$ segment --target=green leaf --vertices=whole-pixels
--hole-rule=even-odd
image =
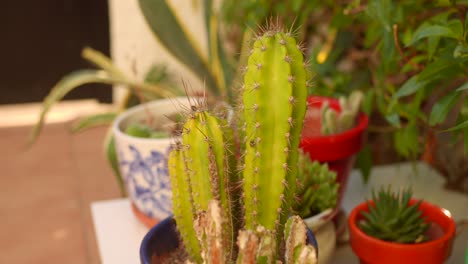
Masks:
[[[385,116],[386,120],[392,125],[396,127],[401,127],[400,118],[399,114],[395,112]]]
[[[43,101],[42,108],[39,115],[39,119],[33,128],[29,140],[29,144],[34,143],[38,136],[40,132],[45,121],[45,118],[48,112],[53,105],[62,99],[63,99],[66,94],[78,87],[85,84],[95,83],[114,84],[128,84],[128,81],[123,79],[117,78],[102,70],[79,70],[69,74],[65,76],[54,86],[50,92]]]
[[[457,88],[456,91],[460,92],[461,91],[468,90],[468,82],[464,84]]]
[[[407,46],[413,45],[416,42],[424,38],[435,36],[448,37],[457,39],[456,38],[458,37],[456,33],[452,31],[449,27],[438,25],[428,25],[430,26],[425,26],[418,29],[414,34],[412,39],[408,44]]]
[[[405,127],[395,132],[394,137],[394,142],[396,151],[401,155],[405,157],[412,157],[416,156],[419,152],[418,130],[414,122],[411,122]]]
[[[226,95],[230,100],[232,96],[229,86],[232,80],[233,69],[227,60],[224,48],[222,41],[219,36],[219,27],[220,25],[217,14],[214,13],[212,0],[204,0],[204,11],[205,25],[207,32],[207,39],[208,46],[209,62],[211,67],[211,71],[220,90],[222,94]]]
[[[95,65],[100,68],[114,75],[118,76],[123,77],[124,75],[121,70],[114,65],[112,60],[108,57],[102,53],[89,47],[86,47],[82,50],[81,55],[82,57]]]
[[[423,87],[427,84],[427,81],[421,80],[418,79],[418,75],[415,75],[405,82],[398,90],[393,96],[395,98],[399,98],[407,96],[413,94]]]
[[[460,93],[458,92],[451,92],[451,93],[439,100],[433,107],[430,116],[429,120],[429,124],[432,126],[442,123],[445,119],[447,115],[452,109],[454,105],[458,100]]]
[[[102,113],[89,116],[79,120],[76,124],[73,125],[72,130],[73,133],[80,132],[86,130],[86,129],[95,127],[103,125],[107,125],[113,122],[113,121],[117,115],[115,112],[110,112],[106,113]]]
[[[104,145],[105,149],[106,157],[113,171],[117,181],[122,198],[126,196],[126,191],[124,181],[120,173],[118,160],[117,155],[114,138],[112,134],[112,130],[110,129],[109,129]]]
[[[449,21],[447,25],[453,33],[456,38],[460,40],[464,39],[463,38],[463,26],[462,22],[458,19],[453,19]]]
[[[51,90],[44,100],[39,115],[38,121],[33,128],[29,138],[29,144],[34,143],[40,132],[45,121],[45,118],[50,109],[53,105],[61,100],[71,91],[83,85],[92,83],[115,84],[119,84],[124,85],[124,88],[134,90],[139,89],[145,93],[147,92],[165,97],[169,97],[174,95],[167,87],[137,83],[119,76],[117,76],[103,70],[93,70],[87,69],[85,70],[78,70],[68,74],[61,79]]]
[[[202,54],[201,49],[191,36],[188,33],[188,29],[183,26],[182,25],[173,12],[166,0],[139,0],[140,8],[148,24],[155,36],[165,46],[169,52],[190,69],[202,80],[206,81],[207,87],[213,94],[218,96],[221,95],[219,88],[208,66],[208,62]]]
[[[453,53],[453,57],[457,59],[463,59],[468,58],[468,48],[467,46],[462,44],[458,44],[456,48],[455,48]]]
[[[358,167],[361,172],[362,176],[365,183],[367,183],[369,179],[373,162],[373,161],[371,149],[367,143],[358,154],[357,156],[356,163],[357,169]]]
[[[454,65],[453,61],[451,61],[443,59],[438,59],[426,66],[423,71],[416,75],[417,77],[418,82],[425,82],[423,81],[429,82],[440,77],[439,73],[453,66]]]
[[[362,109],[369,117],[371,113],[372,112],[374,103],[375,92],[374,90],[370,90],[366,92],[364,98],[362,105]]]
[[[468,128],[468,120],[464,121],[460,123],[455,126],[448,129],[441,131],[444,132],[449,132],[456,131],[462,129]]]

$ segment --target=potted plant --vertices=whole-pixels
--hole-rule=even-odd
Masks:
[[[338,199],[338,206],[340,205],[350,172],[354,165],[356,153],[361,149],[364,143],[366,130],[368,123],[368,119],[366,115],[359,110],[363,95],[359,92],[355,92],[347,98],[341,98],[338,100],[333,98],[312,96],[308,98],[308,108],[304,123],[304,127],[301,140],[301,147],[305,153],[309,154],[310,159],[328,164],[329,168],[337,173],[337,180],[339,184]]]
[[[146,116],[160,121],[165,119],[161,117],[170,109],[179,111],[181,105],[174,107],[179,103],[187,106],[187,99],[178,97],[186,93],[190,96],[197,96],[197,91],[189,91],[174,83],[167,70],[160,61],[148,69],[142,81],[133,76],[141,73],[123,71],[109,58],[103,54],[90,48],[84,48],[82,54],[84,59],[96,66],[96,69],[85,69],[73,71],[62,78],[51,90],[45,99],[38,120],[30,136],[30,143],[34,142],[39,135],[49,110],[70,92],[89,83],[99,83],[117,85],[128,89],[128,93],[116,110],[108,113],[100,113],[78,120],[72,131],[79,131],[99,125],[113,124],[104,145],[107,158],[114,172],[123,196],[129,195],[134,212],[147,226],[152,226],[169,213],[170,203],[169,182],[166,165],[168,149],[171,138],[149,138],[143,135],[133,127],[133,131],[126,131],[129,123]],[[204,93],[212,105],[224,99],[230,104],[233,98],[230,87],[235,73],[235,65],[226,62],[224,55],[224,47],[219,43],[215,27],[217,20],[210,2],[205,5],[204,18],[213,23],[206,23],[208,32],[206,42],[210,51],[207,55],[202,53],[187,31],[169,6],[168,1],[140,0],[139,6],[147,24],[154,35],[173,56],[192,71],[201,80],[205,81]],[[141,166],[136,166],[139,161]],[[131,107],[142,104],[142,106]]]
[[[298,186],[296,203],[294,209],[304,220],[309,229],[313,232],[318,244],[320,253],[318,258],[319,263],[330,263],[336,246],[336,232],[335,225],[332,220],[338,211],[336,206],[337,202],[339,185],[336,180],[336,172],[329,170],[328,165],[320,163],[316,161],[311,161],[309,157],[301,151],[300,153],[298,169]]]
[[[177,97],[169,99],[158,100],[132,107],[118,116],[112,126],[112,133],[118,160],[119,172],[125,180],[126,192],[130,199],[133,212],[147,227],[152,227],[159,221],[172,214],[171,192],[167,166],[168,154],[172,145],[180,130],[177,126],[182,109],[188,108],[191,102],[198,99],[194,98]]]
[[[455,232],[455,223],[448,211],[421,200],[412,199],[411,189],[406,189],[394,193],[389,186],[387,190],[382,188],[377,194],[373,191],[372,200],[361,204],[354,208],[349,217],[348,222],[350,230],[350,242],[353,250],[358,256],[362,263],[414,263],[437,264],[442,263],[450,256]]]
[[[278,260],[283,260],[287,263],[316,263],[316,250],[306,243],[306,228],[299,216],[292,216],[292,206],[296,189],[299,142],[306,106],[306,71],[303,65],[303,56],[290,34],[271,29],[258,36],[253,46],[244,77],[242,100],[235,123],[239,129],[232,130],[228,120],[221,119],[207,111],[205,105],[192,106],[182,130],[181,141],[174,146],[170,153],[168,165],[172,184],[174,217],[180,237],[189,260],[200,263],[231,263],[237,259],[238,263],[253,263],[257,262],[274,263]],[[151,231],[143,241],[142,251],[149,246],[144,242],[158,240]],[[142,263],[148,263],[148,255],[142,255]],[[157,248],[151,253],[161,253]]]

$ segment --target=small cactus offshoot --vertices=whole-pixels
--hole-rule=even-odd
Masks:
[[[339,98],[339,102],[341,109],[340,113],[329,107],[328,101],[323,104],[321,110],[321,115],[322,123],[321,131],[323,135],[328,135],[340,133],[350,129],[354,126],[356,121],[356,117],[359,111],[360,105],[363,99],[363,95],[361,91],[353,91],[348,98],[343,97]]]
[[[399,243],[420,243],[427,239],[425,234],[429,227],[429,223],[426,223],[419,208],[421,200],[411,206],[409,203],[412,196],[412,192],[410,188],[397,192],[393,192],[389,186],[386,190],[383,188],[376,194],[373,190],[372,197],[372,203],[368,202],[369,212],[360,212],[365,218],[358,223],[359,228],[368,235],[381,240]]]
[[[304,66],[303,55],[291,34],[271,30],[256,38],[245,73],[242,95],[241,111],[235,120],[240,127],[235,132],[225,121],[206,110],[204,106],[193,106],[182,128],[181,141],[174,146],[169,157],[169,172],[172,184],[174,217],[180,234],[191,261],[199,263],[278,263],[283,260],[287,263],[316,263],[316,253],[312,246],[306,245],[305,235],[307,231],[305,225],[299,217],[291,217],[296,188],[299,141],[306,109],[307,90],[306,85],[307,74]],[[285,250],[288,256],[280,255],[283,245],[293,247]]]
[[[299,157],[298,170],[298,180],[297,201],[295,205],[295,211],[303,218],[309,217],[319,213],[327,209],[332,209],[336,207],[338,196],[339,183],[336,180],[336,172],[331,171],[326,163],[322,164],[316,161],[311,161],[307,154],[301,152]]]

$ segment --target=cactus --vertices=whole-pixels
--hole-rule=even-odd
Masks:
[[[284,223],[286,218],[290,213],[296,183],[298,148],[304,115],[306,110],[306,99],[307,95],[306,84],[306,71],[303,65],[303,56],[293,37],[283,33],[266,32],[263,36],[257,38],[248,61],[247,70],[244,79],[244,90],[243,94],[245,130],[245,153],[243,171],[243,179],[245,222],[247,228],[254,229],[258,224],[276,233]]]
[[[328,135],[335,134],[343,132],[353,127],[355,124],[356,117],[359,111],[359,108],[363,98],[362,92],[358,91],[353,91],[348,98],[342,97],[339,98],[339,103],[341,108],[341,112],[337,113],[334,109],[330,108],[328,102],[324,103],[321,108],[322,126],[322,135]]]
[[[335,208],[337,203],[339,183],[337,183],[336,178],[337,177],[336,172],[331,171],[326,163],[322,164],[316,161],[312,162],[308,156],[304,153],[300,152],[298,167],[299,168],[298,177],[298,181],[300,184],[298,185],[297,194],[298,198],[294,208],[297,213],[303,218],[312,216],[325,210],[331,208]]]
[[[315,247],[314,249],[311,245],[306,245],[306,234],[307,230],[305,224],[299,216],[294,216],[289,218],[286,224],[284,237],[286,245],[285,260],[286,264],[307,263],[317,263]]]
[[[242,105],[243,112],[237,123],[241,123],[242,129],[234,133],[225,122],[200,106],[194,106],[185,123],[182,130],[181,142],[175,145],[169,158],[169,171],[173,188],[174,216],[183,241],[192,261],[207,263],[272,263],[282,259],[278,251],[285,242],[283,229],[290,214],[296,190],[296,183],[299,141],[306,108],[306,82],[307,74],[303,64],[303,56],[294,39],[288,34],[275,31],[268,31],[257,38],[253,46],[244,78]],[[305,239],[296,237],[295,230],[300,226],[295,218],[293,228],[289,227],[287,234],[290,239],[299,243],[289,243],[294,247],[291,252],[296,252],[296,248],[304,248],[304,252],[299,255],[303,259],[316,257],[315,253],[305,249]],[[237,153],[235,146],[243,152]]]

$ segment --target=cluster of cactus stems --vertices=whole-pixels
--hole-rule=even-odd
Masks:
[[[306,243],[306,227],[300,218],[291,216],[296,188],[299,140],[306,108],[307,89],[306,84],[308,76],[304,66],[303,55],[294,38],[288,33],[284,33],[277,30],[269,30],[256,38],[247,64],[242,87],[242,97],[237,118],[236,134],[228,123],[207,111],[203,105],[193,106],[182,129],[181,141],[174,146],[169,157],[169,172],[171,179],[173,195],[173,210],[178,229],[185,247],[193,262],[200,263],[275,263],[279,260],[288,263],[315,263],[316,257],[315,249]]]
[[[348,98],[344,97],[340,97],[339,100],[341,111],[339,112],[329,107],[328,101],[323,104],[321,110],[321,116],[322,124],[321,131],[323,135],[330,135],[340,133],[350,129],[354,126],[356,121],[356,117],[359,111],[360,106],[363,99],[363,95],[361,91],[353,91]]]

